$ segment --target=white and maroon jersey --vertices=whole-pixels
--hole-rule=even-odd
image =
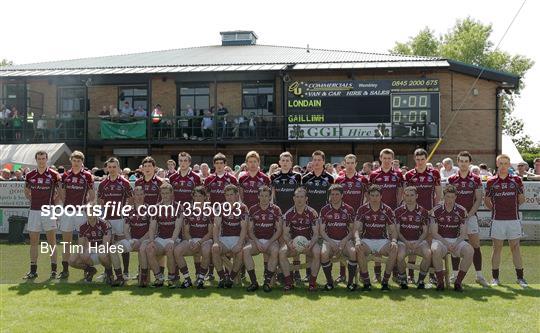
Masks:
[[[250,172],[245,172],[239,177],[238,182],[239,186],[242,188],[243,196],[243,202],[249,207],[253,206],[258,204],[258,192],[259,188],[265,185],[270,186],[270,179],[267,175],[260,171],[259,170],[253,178],[249,173]]]
[[[61,179],[62,188],[65,190],[65,195],[64,206],[71,205],[76,206],[85,205],[87,202],[87,195],[88,191],[93,189],[94,183],[93,177],[91,173],[85,170],[81,170],[79,173],[74,173],[72,169],[62,174]]]
[[[25,180],[25,186],[31,191],[30,208],[32,210],[41,210],[42,206],[54,204],[54,200],[55,192],[61,181],[60,175],[55,171],[49,168],[48,168],[41,174],[35,169],[27,174]]]
[[[342,240],[349,234],[350,230],[350,225],[354,223],[354,217],[355,211],[353,207],[345,203],[341,203],[343,204],[336,210],[331,204],[328,204],[321,209],[320,215],[321,225],[323,226],[326,233],[331,239],[338,240]]]
[[[276,231],[278,223],[280,222],[280,218],[282,214],[280,208],[276,205],[272,203],[264,210],[260,205],[256,205],[249,208],[249,217],[251,221],[253,226],[253,230],[254,234],[257,239],[271,239]]]
[[[125,223],[129,225],[130,229],[130,234],[132,239],[140,239],[148,232],[149,228],[150,221],[150,217],[146,214],[142,216],[139,215],[136,208],[134,206],[133,208],[124,219]]]
[[[237,179],[229,173],[225,172],[221,177],[214,173],[209,175],[204,181],[204,185],[210,195],[210,202],[213,203],[217,202],[221,203],[225,202],[224,188],[229,184],[237,185],[238,183]]]
[[[418,172],[416,168],[411,170],[406,173],[405,178],[406,186],[415,186],[417,190],[418,197],[417,201],[419,205],[428,210],[428,211],[432,209],[435,204],[435,187],[440,185],[440,181],[441,179],[439,171],[433,168],[427,168],[422,172]]]
[[[283,173],[279,171],[271,175],[271,185],[274,190],[274,203],[279,206],[283,213],[291,208],[294,204],[293,200],[294,192],[301,184],[302,176],[300,173],[295,172],[291,170],[287,173]]]
[[[318,217],[318,213],[311,206],[306,206],[302,213],[298,212],[294,206],[286,212],[283,217],[285,225],[289,228],[290,238],[293,239],[298,236],[304,236],[310,241],[313,235],[313,228],[317,223]]]
[[[168,179],[176,173],[176,170],[167,170],[166,174],[165,175],[166,178]]]
[[[524,188],[523,183],[520,177],[512,175],[509,175],[503,179],[496,175],[488,179],[486,186],[486,195],[491,201],[493,205],[492,214],[492,219],[497,220],[515,220],[519,219],[519,215],[518,208],[519,210],[518,196],[524,193]]]
[[[457,190],[457,196],[456,203],[462,206],[469,211],[470,211],[474,204],[475,196],[475,191],[482,188],[482,183],[480,177],[470,172],[469,172],[465,178],[462,178],[459,173],[453,175],[448,178],[448,184],[454,185]]]
[[[355,211],[364,203],[364,199],[367,188],[369,183],[368,178],[356,172],[352,178],[347,177],[345,173],[339,176],[338,176],[335,183],[343,185],[343,201],[347,204],[351,206]]]
[[[334,183],[334,179],[332,175],[323,170],[320,176],[316,176],[313,171],[308,173],[302,177],[302,185],[306,188],[308,200],[308,205],[312,208],[318,213],[322,207],[328,203],[328,188]]]
[[[122,176],[118,176],[115,180],[112,180],[108,177],[101,181],[98,187],[98,199],[104,200],[104,204],[108,202],[115,203],[120,203],[122,207],[126,202],[127,199],[133,196],[133,193],[130,182]],[[116,209],[107,208],[107,214],[106,219],[120,219],[121,217],[116,214]]]
[[[409,241],[415,241],[419,239],[423,232],[423,227],[429,225],[429,212],[424,208],[418,205],[411,211],[407,207],[404,203],[394,211],[395,218],[395,222],[399,227],[399,231],[404,238]]]
[[[402,173],[391,168],[388,172],[384,172],[381,167],[378,169],[373,171],[369,176],[369,183],[379,185],[381,189],[382,202],[387,205],[392,209],[396,209],[399,203],[398,204],[397,198],[398,190],[403,187],[403,182],[404,182]]]
[[[80,226],[79,233],[79,238],[86,238],[90,244],[93,246],[102,245],[104,236],[108,234],[111,229],[111,227],[109,223],[100,218],[98,218],[96,222],[93,226],[87,221]]]
[[[389,206],[382,203],[380,207],[377,211],[374,211],[369,203],[367,203],[361,206],[356,213],[356,220],[360,221],[363,225],[361,238],[372,239],[388,239],[387,230],[387,226],[392,225],[395,223],[394,215],[392,210]]]
[[[207,216],[201,213],[198,217],[193,214],[189,216],[184,216],[184,228],[188,228],[188,232],[191,238],[203,238],[208,232],[209,226],[213,224],[214,216],[211,214]]]
[[[437,223],[438,229],[438,233],[441,237],[446,238],[457,238],[460,234],[460,230],[461,226],[465,223],[467,212],[465,208],[459,204],[455,204],[451,211],[449,213],[445,208],[444,203],[438,205],[433,208],[433,213],[434,223]]]
[[[162,205],[161,203],[157,205],[158,212],[157,216],[153,217],[156,221],[157,229],[157,237],[164,238],[162,239],[172,238],[173,233],[175,228],[175,223],[181,213],[177,215],[175,209],[177,207],[171,204],[169,205]]]
[[[148,205],[154,205],[161,201],[160,187],[163,183],[163,180],[155,175],[148,181],[146,181],[143,176],[135,181],[135,186],[142,186],[144,193],[144,203]]]
[[[201,181],[200,176],[195,173],[190,169],[188,173],[184,176],[182,176],[180,171],[170,176],[169,181],[173,188],[174,195],[174,199],[175,203],[182,202],[192,202],[192,192],[195,187],[201,185]]]
[[[247,221],[249,212],[248,208],[245,204],[241,203],[240,206],[240,214],[237,216],[231,212],[231,214],[226,215],[222,213],[221,218],[221,237],[236,236],[240,236],[241,230],[241,221]]]

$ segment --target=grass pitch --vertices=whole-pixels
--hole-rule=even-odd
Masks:
[[[331,292],[308,293],[305,288],[296,288],[292,293],[284,294],[279,286],[270,293],[258,292],[250,295],[240,286],[228,290],[217,289],[214,282],[203,290],[172,290],[165,288],[138,288],[133,281],[123,288],[113,288],[101,283],[85,284],[81,282],[82,273],[71,268],[69,282],[47,281],[50,269],[48,257],[40,255],[38,270],[40,277],[33,283],[22,282],[21,278],[28,269],[28,245],[14,245],[0,244],[0,332],[85,332],[90,331],[141,332],[146,331],[173,332],[195,331],[202,332],[268,331],[319,332],[419,332],[423,331],[484,332],[538,332],[540,328],[540,244],[530,243],[522,246],[526,277],[532,287],[524,290],[517,285],[508,247],[504,248],[501,269],[502,287],[483,289],[474,283],[474,272],[472,267],[465,280],[465,293],[456,293],[452,290],[440,293],[433,290],[399,290],[395,284],[389,293],[381,293],[377,284],[370,293],[346,292],[343,284]],[[487,243],[482,248],[484,263],[484,276],[490,277],[490,247]],[[137,262],[134,253],[131,258],[131,272],[135,273]],[[323,284],[324,278],[321,270],[318,281]],[[337,277],[338,265],[334,264],[334,270]],[[258,268],[262,266],[260,259],[256,263]]]

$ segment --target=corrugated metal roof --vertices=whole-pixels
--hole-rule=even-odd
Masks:
[[[264,66],[258,69],[270,70],[265,65],[280,65],[276,67],[270,67],[274,70],[288,64],[354,63],[375,62],[396,62],[439,61],[439,58],[358,52],[350,51],[319,49],[291,47],[260,45],[224,46],[223,45],[188,48],[121,55],[48,62],[8,66],[1,69],[1,76],[20,75],[14,73],[8,74],[7,71],[35,70],[39,71],[46,70],[77,70],[82,74],[90,74],[89,69],[116,68],[144,68],[144,72],[150,72],[171,71],[165,67],[174,67],[178,71],[199,71],[192,67],[209,68],[216,70],[215,66],[234,66],[257,65]],[[146,71],[150,67],[155,67],[154,70]],[[130,74],[138,71],[125,71]],[[254,69],[246,69],[242,66],[242,70],[256,70]]]

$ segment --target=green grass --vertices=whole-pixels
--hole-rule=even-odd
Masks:
[[[449,291],[438,293],[433,290],[398,290],[396,286],[387,294],[375,289],[369,293],[349,293],[341,286],[331,292],[308,293],[304,288],[297,288],[292,294],[284,294],[278,287],[270,293],[260,292],[249,294],[239,287],[229,290],[223,290],[212,287],[202,290],[139,289],[133,282],[128,286],[117,289],[99,283],[89,284],[80,283],[81,273],[72,269],[70,282],[46,282],[49,266],[46,256],[40,256],[38,272],[40,276],[35,283],[21,283],[20,277],[28,270],[28,246],[0,244],[0,332],[99,331],[158,331],[162,332],[195,330],[200,331],[265,331],[356,332],[360,331],[377,332],[448,331],[465,332],[539,332],[540,287],[540,243],[522,246],[526,276],[532,287],[525,290],[515,284],[515,276],[508,247],[504,249],[501,270],[502,287],[483,289],[473,283],[474,273],[472,269],[466,278],[466,288],[464,293]],[[489,278],[490,260],[490,247],[486,244],[483,248],[485,273]],[[133,272],[137,267],[135,254],[130,265]],[[321,271],[318,282],[324,281]]]

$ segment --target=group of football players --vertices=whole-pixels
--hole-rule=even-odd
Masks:
[[[51,278],[68,279],[69,266],[84,270],[85,281],[92,281],[99,264],[105,267],[104,279],[112,285],[123,285],[129,276],[130,252],[138,252],[138,282],[140,286],[151,286],[190,287],[204,288],[206,280],[216,271],[219,277],[218,288],[230,288],[246,271],[250,281],[247,291],[256,291],[259,287],[253,257],[262,253],[264,263],[263,290],[269,292],[277,279],[287,292],[302,279],[299,272],[300,254],[306,257],[306,279],[310,291],[318,290],[316,281],[321,266],[326,280],[322,290],[332,290],[338,282],[346,282],[348,291],[357,290],[357,270],[364,290],[371,290],[371,282],[367,267],[369,260],[375,259],[375,277],[387,291],[391,275],[403,290],[411,283],[424,290],[428,273],[437,290],[445,289],[443,262],[448,253],[452,258],[454,290],[463,291],[462,282],[472,263],[476,272],[476,281],[484,287],[489,286],[483,275],[477,212],[482,202],[492,211],[491,237],[493,241],[492,266],[492,285],[498,285],[501,250],[505,239],[509,241],[518,283],[526,288],[519,246],[521,230],[518,209],[525,199],[520,178],[509,174],[510,160],[505,154],[497,157],[498,174],[488,180],[485,192],[479,178],[469,171],[473,156],[464,150],[457,157],[460,172],[450,178],[442,189],[439,171],[427,165],[428,153],[423,149],[414,150],[415,167],[404,175],[393,167],[394,153],[390,148],[380,151],[381,166],[366,177],[357,171],[357,157],[351,154],[344,157],[345,169],[335,178],[324,170],[326,156],[321,150],[312,153],[312,171],[302,175],[293,171],[293,155],[284,151],[279,157],[280,170],[269,176],[261,171],[259,154],[253,150],[246,155],[247,170],[236,177],[226,171],[227,158],[220,152],[213,157],[214,172],[204,179],[191,169],[191,156],[184,151],[178,155],[179,168],[164,179],[155,176],[156,162],[151,156],[142,161],[143,176],[132,185],[122,176],[118,159],[111,157],[106,162],[107,177],[99,183],[95,194],[93,176],[84,169],[84,155],[76,150],[71,156],[71,169],[60,175],[48,167],[46,151],[36,153],[37,168],[26,175],[25,194],[31,203],[27,227],[30,237],[30,270],[24,278],[37,278],[38,243],[41,232],[45,232],[50,246],[56,245],[56,232],[59,227],[64,242],[72,242],[73,231],[78,229],[78,241],[84,251],[73,251],[70,246],[62,254],[62,271],[57,275],[57,253],[51,253]],[[115,203],[132,206],[131,212],[123,217],[114,209],[103,216],[63,216],[57,221],[41,214],[41,207],[56,204],[75,205]],[[164,206],[188,202],[193,206],[219,203],[237,207],[238,213],[226,214],[221,210],[206,214],[169,210],[152,217],[140,213],[139,206]],[[116,244],[124,253],[98,252],[94,246]],[[193,284],[185,257],[193,257],[196,278]],[[340,275],[335,281],[332,275],[333,261],[340,262]],[[416,256],[421,256],[418,278],[414,279]],[[303,246],[297,246],[296,238],[302,236],[309,242]],[[385,262],[385,270],[381,277],[381,262]]]

